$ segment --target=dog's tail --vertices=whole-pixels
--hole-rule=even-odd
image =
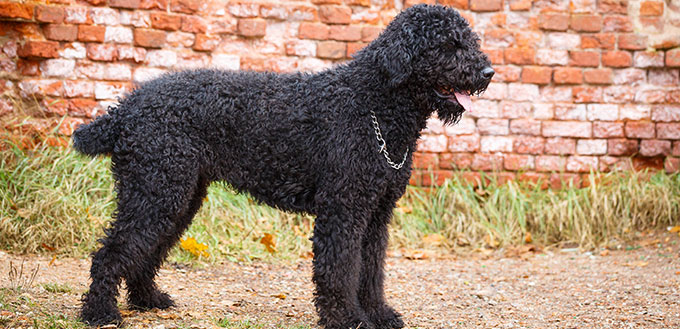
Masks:
[[[73,141],[73,147],[78,151],[84,154],[92,156],[109,153],[113,151],[114,145],[117,140],[120,133],[120,127],[115,117],[110,113],[100,116],[92,122],[86,125],[82,125],[74,132],[72,137]]]

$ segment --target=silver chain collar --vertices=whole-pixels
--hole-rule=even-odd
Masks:
[[[387,150],[386,143],[382,136],[378,121],[374,111],[371,110],[370,112],[374,129],[378,143],[379,149],[379,153],[382,153],[386,159],[387,162],[393,169],[398,170],[402,168],[407,158],[408,153],[409,151],[408,146],[404,155],[402,161],[398,164],[392,161]]]

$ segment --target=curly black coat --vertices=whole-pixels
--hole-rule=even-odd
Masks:
[[[326,328],[402,328],[401,316],[385,302],[383,288],[383,266],[388,237],[387,227],[397,200],[401,197],[409,180],[412,152],[427,119],[435,111],[444,122],[455,123],[465,110],[451,92],[470,94],[485,90],[493,73],[487,58],[480,50],[478,37],[455,10],[439,6],[419,5],[401,12],[377,39],[355,55],[353,60],[317,74],[298,73],[286,74],[224,71],[207,69],[171,73],[144,84],[120,101],[119,105],[74,133],[74,148],[88,155],[111,153],[118,203],[115,219],[92,260],[90,289],[83,300],[81,319],[90,324],[103,324],[122,321],[115,302],[121,278],[127,280],[129,306],[140,309],[172,307],[173,301],[156,287],[154,276],[168,252],[189,225],[206,194],[206,187],[213,181],[226,181],[237,190],[249,193],[261,202],[285,210],[317,215],[313,236],[313,280],[316,285],[315,303],[320,325]],[[391,167],[381,152],[372,123],[371,112],[375,115],[393,162],[398,163],[407,155],[402,169]]]

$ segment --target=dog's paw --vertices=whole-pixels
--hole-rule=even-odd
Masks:
[[[99,309],[88,307],[86,304],[81,311],[80,316],[79,315],[81,321],[91,326],[115,325],[117,327],[121,325],[123,321],[122,317],[120,313],[117,309]]]
[[[405,325],[401,318],[401,315],[389,306],[383,305],[377,312],[373,312],[369,313],[370,319],[375,323],[376,329],[399,329],[404,327]]]
[[[168,294],[154,289],[153,293],[146,296],[139,296],[135,294],[131,294],[128,299],[129,308],[134,310],[145,311],[153,309],[166,309],[175,306],[174,302]]]
[[[376,325],[365,316],[356,316],[349,319],[339,319],[339,321],[328,321],[326,322],[320,321],[319,325],[325,329],[377,329]]]

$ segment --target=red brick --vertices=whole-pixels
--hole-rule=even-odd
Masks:
[[[76,99],[70,99],[67,104],[68,114],[72,116],[93,118],[99,105],[99,104],[96,100],[90,99],[74,98]]]
[[[19,3],[13,2],[2,2],[0,5],[0,17],[11,18],[15,18],[32,19],[34,11],[34,5],[30,4]]]
[[[317,57],[323,58],[334,59],[338,59],[343,58],[346,54],[346,44],[342,42],[332,41],[324,41],[318,43],[317,48]]]
[[[347,44],[346,57],[349,58],[353,57],[354,54],[365,47],[368,43],[356,42],[350,42],[348,43]]]
[[[108,0],[108,3],[109,7],[115,8],[136,9],[140,7],[140,0]]]
[[[26,41],[24,45],[19,48],[17,53],[19,57],[38,58],[55,58],[59,57],[58,51],[59,47],[59,43],[54,41]]]
[[[38,61],[27,60],[23,59],[19,59],[18,61],[17,59],[17,69],[20,74],[26,76],[36,76],[40,74],[40,62]]]
[[[581,35],[581,48],[586,49],[594,48],[609,49],[614,49],[616,41],[616,38],[614,34],[606,33],[599,34],[587,34]]]
[[[564,188],[577,188],[581,186],[581,177],[577,174],[559,173],[555,173],[550,175],[550,188],[556,190]]]
[[[676,106],[654,106],[652,114],[652,120],[654,121],[671,122],[675,122],[680,121],[680,107]]]
[[[675,156],[680,156],[680,141],[674,141],[672,147],[672,155]]]
[[[570,25],[573,30],[583,32],[599,32],[602,28],[602,16],[598,15],[572,15],[571,18]]]
[[[472,170],[491,171],[495,171],[503,169],[503,155],[485,154],[478,153],[473,155],[473,161],[471,167]]]
[[[660,89],[646,89],[638,91],[635,97],[636,102],[648,104],[659,104],[665,102],[666,98],[667,91]]]
[[[324,40],[328,39],[330,29],[328,25],[316,23],[301,22],[299,27],[298,34],[299,39],[307,39]]]
[[[669,173],[676,173],[680,171],[680,158],[675,158],[667,157],[665,160],[664,167],[666,172]]]
[[[56,23],[62,23],[64,19],[65,15],[63,7],[49,6],[45,6],[41,5],[36,7],[35,13],[35,17],[39,22]]]
[[[380,34],[382,32],[382,28],[373,26],[363,26],[361,32],[361,40],[365,42],[370,42],[377,38]]]
[[[535,49],[527,48],[509,48],[504,51],[505,62],[509,64],[526,65],[534,64],[535,58],[535,53],[536,53]]]
[[[667,96],[667,100],[669,103],[680,104],[680,89],[670,90]]]
[[[591,137],[591,132],[592,128],[590,122],[564,121],[543,121],[543,136],[550,137],[554,136],[571,137],[576,137],[587,138]]]
[[[439,163],[440,169],[453,169],[455,170],[470,169],[473,161],[473,155],[469,153],[445,153],[440,155]]]
[[[329,39],[341,41],[357,41],[361,40],[361,27],[352,25],[331,25],[329,29]]]
[[[78,30],[77,26],[73,25],[65,25],[49,24],[42,28],[46,38],[50,40],[63,41],[76,41],[78,34]]]
[[[591,67],[595,67],[599,66],[600,60],[600,55],[598,52],[590,51],[570,51],[569,53],[570,59],[569,64],[570,66]]]
[[[618,37],[618,45],[619,49],[628,50],[642,50],[647,48],[648,35],[628,33],[629,34],[620,34]]]
[[[659,1],[643,1],[640,5],[640,15],[643,16],[659,16],[663,15],[664,9],[664,3]]]
[[[463,10],[467,10],[469,7],[468,0],[440,0],[436,2],[442,5],[459,9]]]
[[[583,173],[592,171],[596,171],[599,169],[598,164],[598,158],[594,156],[571,156],[567,158],[567,163],[566,167],[567,171],[572,172],[578,172]]]
[[[493,81],[504,82],[515,82],[519,81],[522,69],[518,67],[514,66],[495,66],[494,69],[497,72],[494,76]]]
[[[633,25],[629,16],[616,16],[605,16],[604,18],[602,31],[607,32],[633,32]]]
[[[182,17],[178,15],[158,12],[154,12],[150,14],[151,23],[152,27],[156,29],[174,31],[179,29],[182,25]]]
[[[646,157],[660,156],[661,155],[665,156],[671,154],[671,142],[663,140],[642,140],[640,143],[640,150],[639,154]]]
[[[193,44],[193,49],[199,51],[212,51],[218,46],[221,41],[220,37],[216,35],[196,34],[195,41],[194,46]]]
[[[540,15],[538,20],[540,28],[545,30],[564,31],[568,30],[569,24],[569,17],[567,14],[551,13],[544,13]]]
[[[434,169],[438,168],[438,157],[436,153],[431,153],[415,152],[413,158],[413,168],[422,169]]]
[[[323,5],[319,7],[319,15],[320,21],[324,23],[335,24],[349,24],[351,21],[351,15],[352,13],[351,8],[345,6],[327,5]]]
[[[550,83],[552,74],[552,68],[548,67],[538,66],[523,66],[522,71],[521,78],[523,83],[548,84]]]
[[[507,154],[504,158],[504,168],[507,170],[517,171],[520,170],[530,170],[534,169],[534,157],[530,155]]]
[[[117,47],[112,44],[99,44],[91,43],[87,45],[87,57],[92,60],[99,61],[114,61],[117,57]]]
[[[492,64],[496,65],[500,65],[504,64],[504,59],[503,50],[497,49],[482,49],[482,50],[488,57]],[[497,73],[494,77],[495,79],[498,75],[498,70]],[[518,67],[516,69],[519,71]],[[519,73],[518,71],[518,75],[519,77]]]
[[[485,12],[494,11],[498,11],[502,10],[503,6],[503,0],[470,0],[470,8],[472,11]]]
[[[581,69],[577,68],[569,67],[559,67],[555,69],[553,78],[556,84],[578,84],[582,83],[583,79],[582,73]]]
[[[541,135],[541,121],[536,120],[532,119],[515,119],[510,122],[510,130],[513,134],[532,135]]]
[[[544,149],[546,154],[556,154],[560,155],[569,154],[574,154],[575,152],[576,143],[574,139],[567,138],[563,138],[557,137],[559,138],[547,138],[545,144]]]
[[[630,67],[632,64],[632,57],[630,53],[626,51],[606,51],[608,52],[603,52],[602,57],[602,63],[604,66],[620,68],[626,67]]]
[[[596,3],[598,3],[598,10],[600,13],[613,14],[628,14],[628,0],[601,0]]]
[[[105,34],[106,28],[102,26],[78,25],[78,35],[77,37],[79,41],[90,42],[103,42],[105,38]]]
[[[476,135],[460,135],[449,139],[448,146],[448,150],[452,152],[475,152],[479,150],[480,146],[480,136],[475,134]]]
[[[522,136],[516,136],[513,143],[513,148],[514,152],[524,154],[542,154],[544,149],[545,141],[542,137]]]
[[[654,123],[650,122],[627,122],[625,126],[625,133],[626,137],[631,138],[654,138],[655,134],[655,127]]]
[[[665,60],[666,66],[671,67],[680,67],[680,47],[679,49],[675,49],[667,51],[666,54]]]
[[[535,166],[536,170],[541,172],[562,171],[565,169],[566,163],[566,158],[559,156],[554,156],[545,155],[541,156],[537,156],[535,159]]]
[[[598,103],[603,101],[603,92],[601,87],[580,86],[576,86],[572,88],[572,92],[574,99],[574,103]]]
[[[94,6],[97,6],[102,5],[107,1],[105,0],[84,0],[88,3]]]
[[[158,48],[162,47],[165,43],[166,39],[166,33],[162,31],[155,30],[139,29],[135,29],[133,35],[134,33],[134,45],[144,47],[154,48]]]
[[[422,174],[422,186],[442,186],[445,182],[453,177],[453,172],[446,170],[434,170],[430,172],[426,172]]]
[[[633,167],[636,171],[647,170],[651,170],[655,171],[664,169],[664,157],[661,156],[657,157],[652,157],[636,156],[632,159],[633,161]]]
[[[657,123],[657,138],[666,139],[671,139],[680,140],[680,123]]]
[[[548,182],[547,175],[542,173],[527,172],[517,174],[517,178],[520,182],[532,184],[531,186],[535,186],[539,183],[541,189],[548,189]]]
[[[170,0],[171,6],[171,11],[176,12],[182,13],[189,14],[195,13],[199,8],[202,1],[200,0]]]
[[[204,18],[197,16],[181,16],[181,28],[180,26],[181,31],[193,33],[206,33],[208,24]]]
[[[597,69],[584,70],[583,74],[584,82],[592,84],[612,84],[612,70],[607,68]]]
[[[239,19],[237,28],[238,34],[247,37],[263,37],[266,33],[266,21],[262,19]]]

